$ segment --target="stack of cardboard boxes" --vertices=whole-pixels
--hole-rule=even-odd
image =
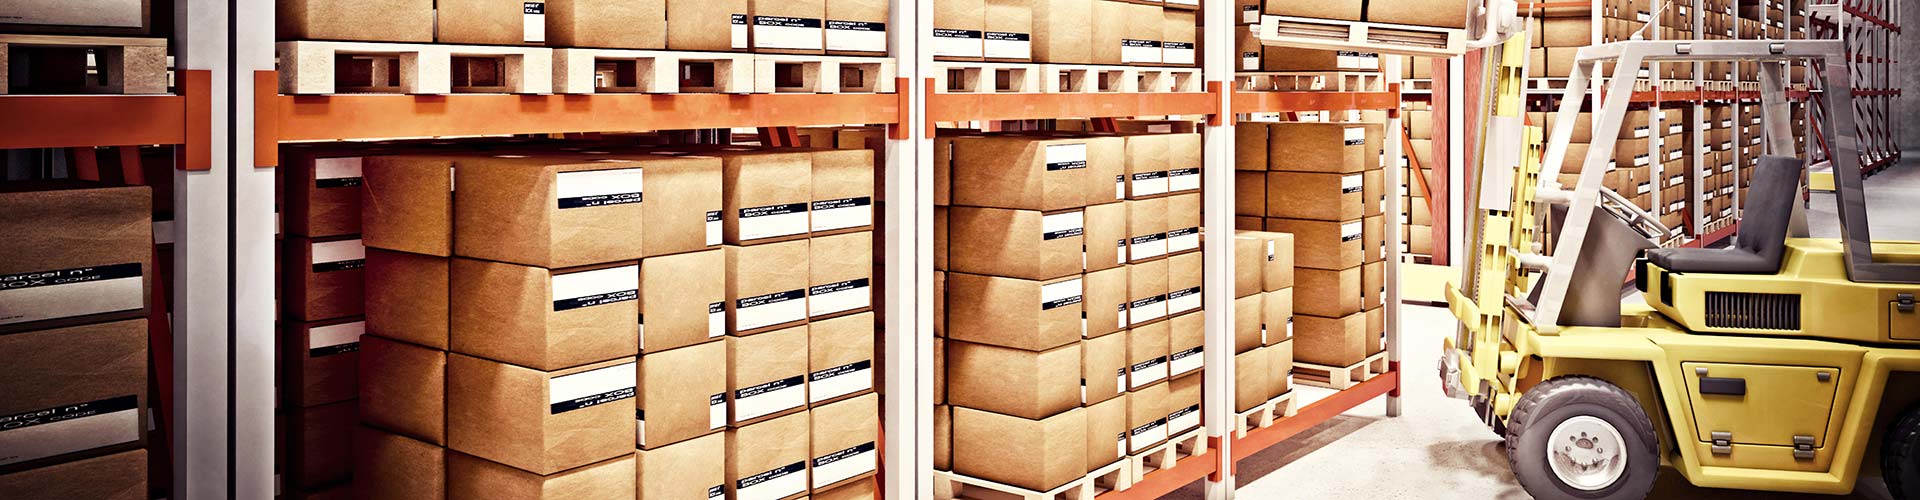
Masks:
[[[1385,238],[1383,208],[1385,188],[1380,156],[1384,129],[1377,123],[1242,122],[1236,126],[1237,227],[1291,234],[1294,242],[1296,292],[1293,296],[1297,340],[1292,351],[1297,362],[1330,367],[1352,366],[1383,350],[1384,318],[1383,314]]]
[[[1447,180],[1435,177],[1434,168],[1443,158],[1436,157],[1434,144],[1435,116],[1425,101],[1410,101],[1403,104],[1406,109],[1403,120],[1406,126],[1409,139],[1401,161],[1402,170],[1400,190],[1402,212],[1399,216],[1403,226],[1402,252],[1411,256],[1431,256],[1433,252],[1433,215],[1428,190],[1436,184]]]
[[[1575,186],[1581,173],[1587,168],[1603,168],[1602,185],[1631,200],[1643,210],[1652,211],[1652,193],[1660,183],[1653,178],[1655,164],[1652,141],[1651,115],[1661,111],[1635,107],[1625,111],[1611,154],[1602,156],[1609,159],[1605,164],[1588,166],[1587,160],[1591,144],[1595,136],[1595,114],[1584,112],[1579,113],[1570,125],[1573,129],[1571,141],[1564,156],[1559,182],[1566,187]],[[1544,131],[1550,133],[1559,125],[1558,112],[1530,112],[1530,122],[1545,125]]]
[[[1235,328],[1233,335],[1235,349],[1234,412],[1252,411],[1267,402],[1290,393],[1294,355],[1294,285],[1293,238],[1291,234],[1241,230],[1235,234]]]
[[[0,493],[11,498],[62,498],[149,499],[147,437],[150,428],[147,311],[153,268],[152,201],[147,187],[111,187],[80,181],[31,181],[0,184],[0,232],[10,236],[0,242],[0,270],[0,361],[12,374],[0,382]]]
[[[1198,25],[1198,0],[941,0],[934,2],[935,13],[931,32],[935,57],[941,60],[1161,66],[1193,66],[1197,64]]]
[[[1637,10],[1636,2],[1617,0],[1607,0],[1599,3],[1601,16],[1596,23],[1591,6],[1538,9],[1529,12],[1532,42],[1530,75],[1552,78],[1565,78],[1570,76],[1578,49],[1589,45],[1626,40],[1644,24],[1644,20],[1638,21],[1633,20],[1648,13]],[[1641,72],[1640,78],[1652,78],[1652,72]]]
[[[1706,196],[1710,200],[1705,220],[1712,222],[1730,218],[1733,214],[1735,156],[1733,150],[1733,105],[1723,102],[1706,104],[1706,141],[1699,150],[1706,157],[1703,163],[1709,170]]]
[[[1464,27],[1471,2],[1456,0],[1435,1],[1389,0],[1335,0],[1304,2],[1289,0],[1235,0],[1235,55],[1237,71],[1380,71],[1382,67],[1377,53],[1262,46],[1255,35],[1262,16],[1272,16],[1460,29]],[[1415,77],[1413,65],[1407,65],[1408,78],[1429,78],[1425,58],[1414,58],[1421,68]]]
[[[1199,164],[1201,140],[1197,134],[1070,134],[1040,133],[942,137],[936,140],[936,375],[936,469],[1036,491],[1046,491],[1086,477],[1200,427],[1202,348]]]
[[[1660,165],[1656,183],[1661,193],[1659,199],[1661,220],[1668,228],[1683,228],[1691,211],[1693,187],[1690,183],[1695,170],[1692,158],[1687,151],[1687,146],[1691,139],[1692,124],[1696,123],[1689,104],[1679,107],[1670,107],[1648,111],[1661,114],[1657,126],[1660,132],[1654,144],[1656,148],[1654,161]]]

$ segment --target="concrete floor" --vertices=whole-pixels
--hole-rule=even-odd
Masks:
[[[1357,498],[1482,499],[1529,499],[1512,477],[1501,440],[1480,422],[1463,401],[1446,398],[1440,391],[1436,365],[1443,336],[1451,335],[1455,321],[1443,307],[1402,306],[1403,416],[1387,419],[1383,400],[1372,401],[1240,463],[1236,498],[1249,500]],[[1871,231],[1877,239],[1920,240],[1920,217],[1911,217],[1913,200],[1920,200],[1920,163],[1918,158],[1867,180]],[[1692,487],[1672,469],[1663,469],[1651,498],[1748,499],[1795,498],[1803,497]],[[1809,209],[1809,225],[1815,237],[1838,237],[1831,194],[1816,194]],[[1876,476],[1877,466],[1871,466],[1853,495],[1833,498],[1884,499],[1890,497]],[[1197,483],[1165,497],[1184,500],[1204,498]],[[1330,392],[1302,386],[1303,398],[1310,402]]]

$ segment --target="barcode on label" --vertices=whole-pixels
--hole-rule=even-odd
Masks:
[[[605,404],[635,397],[636,377],[636,363],[625,363],[552,378],[548,384],[549,414],[558,414]]]
[[[1073,279],[1060,282],[1041,285],[1041,310],[1047,310],[1079,304],[1082,300],[1082,279]]]
[[[555,185],[558,209],[572,209],[636,203],[643,202],[643,170],[638,168],[625,169],[567,172],[556,173]]]

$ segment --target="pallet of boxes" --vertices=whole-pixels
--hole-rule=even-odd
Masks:
[[[1088,498],[1100,491],[1126,488],[1147,473],[1207,450],[1201,423],[1204,320],[1201,311],[1202,263],[1200,249],[1200,137],[1196,134],[1030,132],[936,138],[936,276],[935,487],[937,499],[1015,494],[1032,498]]]
[[[940,0],[933,3],[933,23],[930,28],[936,89],[943,92],[972,93],[1017,92],[1200,92],[1197,52],[1199,17],[1197,0],[1134,0]]]
[[[367,332],[360,355],[360,424],[354,435],[354,498],[792,498],[810,495],[872,498],[878,459],[879,396],[874,393],[874,320],[872,312],[872,151],[699,146],[666,150],[614,145],[585,153],[533,145],[485,152],[401,154],[364,159]]]
[[[1404,121],[1409,139],[1400,164],[1402,169],[1400,191],[1402,212],[1398,215],[1402,223],[1402,253],[1417,263],[1431,263],[1433,252],[1433,206],[1428,191],[1446,180],[1435,177],[1434,171],[1437,161],[1433,136],[1435,127],[1434,114],[1425,101],[1405,102]]]
[[[170,84],[168,38],[156,36],[148,0],[12,0],[0,3],[0,95],[51,94],[167,94]]]
[[[1235,269],[1235,328],[1233,334],[1235,349],[1234,408],[1236,416],[1233,423],[1235,436],[1244,438],[1250,430],[1270,426],[1279,419],[1293,414],[1298,402],[1292,390],[1294,351],[1294,287],[1293,235],[1252,230],[1236,231],[1234,251]]]
[[[1378,123],[1244,122],[1236,125],[1236,224],[1240,229],[1289,234],[1293,244],[1292,347],[1294,381],[1342,390],[1385,371],[1384,322],[1384,179],[1380,158],[1383,129]]]

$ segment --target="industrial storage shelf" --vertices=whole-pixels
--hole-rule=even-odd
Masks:
[[[1126,490],[1110,491],[1096,496],[1094,500],[1150,500],[1160,498],[1195,482],[1213,476],[1219,469],[1216,461],[1220,456],[1218,443],[1209,436],[1208,453],[1188,457],[1179,461],[1173,468],[1157,470],[1146,474]]]
[[[1233,113],[1258,113],[1308,111],[1387,110],[1398,110],[1401,101],[1400,84],[1391,82],[1385,92],[1338,92],[1292,91],[1267,92],[1251,91],[1235,91],[1232,98]]]
[[[0,149],[85,147],[177,144],[185,146],[187,160],[176,167],[188,170],[203,170],[209,167],[210,129],[210,71],[181,71],[179,94],[154,95],[0,95],[0,131]]]
[[[1176,115],[1208,115],[1216,113],[1218,109],[1216,93],[1212,92],[1074,93],[1016,93],[994,94],[933,93],[933,79],[927,79],[926,118],[929,122],[928,133],[934,132],[930,122],[948,122],[982,120],[1007,120],[1122,117]],[[1209,86],[1217,89],[1219,82],[1210,82]]]
[[[1274,423],[1266,427],[1248,431],[1245,437],[1237,438],[1232,441],[1233,455],[1230,460],[1237,465],[1240,461],[1289,439],[1373,399],[1384,395],[1397,397],[1402,385],[1400,379],[1402,374],[1398,361],[1390,362],[1388,370],[1372,378],[1300,408],[1294,416],[1276,417]]]

